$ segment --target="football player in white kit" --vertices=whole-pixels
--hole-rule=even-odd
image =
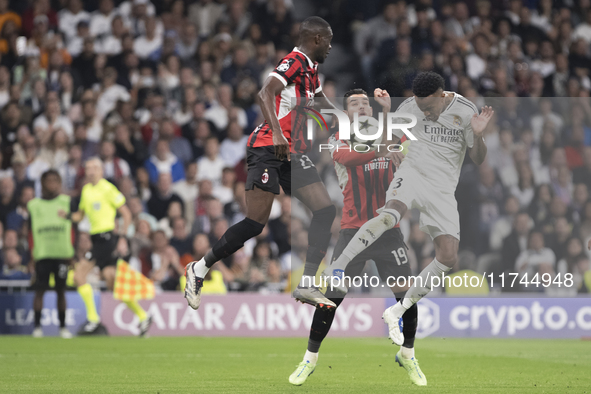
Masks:
[[[396,112],[414,114],[418,123],[410,130],[417,140],[412,142],[387,192],[386,205],[378,211],[379,215],[365,223],[350,242],[337,260],[327,268],[328,276],[339,277],[349,262],[375,241],[386,231],[394,227],[409,209],[416,208],[420,211],[420,228],[432,237],[435,245],[436,257],[419,275],[405,295],[399,302],[385,311],[383,317],[389,328],[390,337],[395,344],[402,345],[404,338],[399,326],[399,320],[406,310],[431,291],[431,277],[447,272],[456,263],[460,236],[459,217],[454,193],[457,185],[463,160],[467,149],[472,160],[478,165],[483,163],[487,150],[482,134],[494,112],[490,106],[483,107],[480,113],[474,104],[457,93],[444,91],[444,79],[437,73],[425,72],[418,75],[413,82],[413,96],[402,103]],[[397,166],[402,155],[396,154],[391,157]],[[346,287],[337,286],[339,290],[346,291]]]

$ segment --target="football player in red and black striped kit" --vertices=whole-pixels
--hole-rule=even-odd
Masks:
[[[247,210],[245,219],[229,228],[202,260],[188,264],[186,269],[187,283],[185,289],[185,297],[192,308],[196,310],[200,306],[202,280],[212,265],[240,249],[246,241],[260,234],[268,220],[274,198],[283,189],[286,194],[295,196],[313,212],[308,234],[308,247],[302,280],[292,294],[297,300],[325,309],[336,308],[335,304],[324,296],[313,284],[313,279],[326,252],[331,236],[331,227],[336,215],[336,211],[314,165],[305,154],[313,141],[306,140],[305,129],[307,116],[305,108],[313,98],[321,102],[314,107],[337,109],[326,99],[318,78],[318,63],[323,63],[331,49],[332,31],[329,24],[320,17],[309,17],[301,23],[299,33],[299,45],[281,61],[267,79],[258,95],[265,121],[252,132],[247,144],[247,156],[248,174],[246,185],[246,196]]]
[[[365,153],[359,153],[354,150],[351,142],[340,139],[338,131],[329,140],[330,149],[340,187],[344,197],[340,234],[331,260],[336,260],[362,225],[377,215],[376,210],[385,205],[386,192],[393,178],[395,164],[386,156],[389,152],[383,145],[380,149]],[[402,276],[408,279],[411,273],[402,233],[398,225],[383,234],[378,240],[351,261],[345,270],[344,275],[352,280],[361,274],[367,260],[374,260],[381,279],[390,285],[387,279]],[[337,309],[325,310],[316,309],[312,322],[307,349],[303,360],[289,378],[290,383],[297,385],[303,384],[316,367],[320,345],[329,332]],[[417,373],[409,374],[414,384],[425,385],[426,380],[414,356],[414,343],[417,327],[418,310],[416,304],[402,316],[405,341],[396,357],[397,362],[404,356],[413,360],[412,365]],[[355,112],[362,116],[373,116],[373,110],[366,92],[361,89],[352,89],[345,94],[344,110],[353,122]],[[385,90],[376,89],[374,93],[375,100],[386,114],[390,109],[390,98]],[[328,288],[325,295],[338,306],[343,302],[344,293]],[[394,285],[390,287],[398,300],[403,297],[409,286],[399,287]]]

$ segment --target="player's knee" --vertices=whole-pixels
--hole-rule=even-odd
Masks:
[[[331,205],[326,207],[319,210],[313,212],[313,216],[312,221],[316,222],[320,225],[330,228],[336,216],[336,207],[333,205]]]
[[[400,214],[397,210],[393,209],[386,208],[382,210],[382,211],[378,216],[380,222],[388,229],[390,229],[396,226],[396,225],[400,220]]]
[[[249,218],[245,218],[240,224],[241,224],[239,231],[240,231],[246,236],[250,239],[255,237],[261,234],[263,230],[265,225]]]

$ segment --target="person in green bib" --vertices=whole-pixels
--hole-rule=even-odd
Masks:
[[[29,266],[34,272],[34,282],[35,294],[33,303],[35,328],[32,335],[37,338],[42,337],[41,318],[44,292],[49,289],[51,273],[54,277],[57,300],[58,315],[60,326],[60,336],[67,339],[73,336],[66,327],[66,306],[65,291],[68,268],[71,263],[74,253],[71,237],[71,222],[61,216],[61,212],[71,212],[71,200],[69,196],[61,194],[62,182],[59,173],[54,170],[47,170],[41,177],[42,196],[29,201],[27,206],[30,216],[30,226],[33,243],[32,248],[32,256],[34,263]]]
[[[74,273],[74,279],[78,287],[78,291],[86,306],[88,322],[80,330],[79,335],[93,335],[106,334],[106,330],[101,323],[95,306],[93,290],[90,284],[86,283],[86,278],[95,265],[99,267],[108,289],[112,291],[115,283],[117,261],[128,254],[128,244],[126,236],[132,217],[131,212],[125,204],[126,200],[122,193],[111,183],[103,178],[103,162],[98,158],[90,158],[85,164],[86,183],[82,189],[78,211],[69,215],[73,223],[79,223],[86,215],[90,223],[90,234],[92,242],[92,250],[85,255],[76,266]],[[139,330],[141,336],[145,335],[151,324],[152,319],[136,301],[125,301],[126,305],[137,315],[140,321]],[[123,223],[116,235],[115,228],[117,212],[123,217]]]

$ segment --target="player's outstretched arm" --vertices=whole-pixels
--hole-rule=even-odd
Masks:
[[[470,149],[469,154],[475,164],[480,165],[483,163],[486,156],[487,150],[483,137],[483,133],[494,113],[493,109],[489,106],[486,106],[481,109],[481,114],[474,114],[471,120],[471,124],[474,136],[474,143],[472,148]]]
[[[325,109],[330,109],[339,110],[326,96],[322,90],[321,91],[315,94],[315,99],[316,98],[314,107],[318,110]]]
[[[74,223],[79,223],[84,217],[84,212],[85,211],[81,210],[74,212],[66,213],[65,211],[60,209],[59,211],[58,209],[58,216],[62,218],[67,219],[73,222]]]
[[[283,83],[277,78],[270,75],[265,81],[263,86],[258,94],[260,100],[260,104],[263,115],[272,130],[273,136],[273,143],[275,150],[275,154],[278,159],[282,160],[286,158],[290,160],[290,148],[288,140],[285,137],[282,132],[276,110],[276,102],[275,97],[281,92],[284,87]]]

